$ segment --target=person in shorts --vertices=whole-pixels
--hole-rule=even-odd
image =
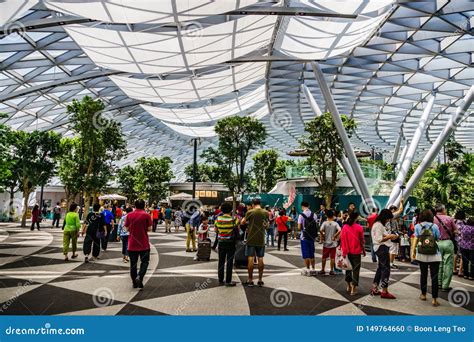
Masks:
[[[322,223],[320,230],[320,241],[323,245],[322,264],[322,269],[317,273],[321,275],[326,275],[325,269],[326,261],[329,257],[330,260],[330,268],[329,275],[335,275],[334,270],[336,253],[337,243],[337,239],[340,233],[341,229],[338,224],[338,223],[334,221],[335,216],[333,210],[328,210],[326,214],[327,220]]]
[[[315,246],[314,239],[310,238],[306,235],[304,231],[304,227],[305,217],[308,218],[312,216],[317,223],[318,218],[316,214],[311,212],[308,202],[304,201],[302,204],[302,212],[298,218],[298,230],[301,232],[300,237],[302,256],[304,260],[305,266],[302,272],[303,275],[311,276],[316,274],[315,267]]]
[[[253,278],[254,260],[254,255],[256,255],[258,260],[258,270],[259,274],[258,287],[264,286],[264,282],[262,281],[264,268],[265,240],[265,235],[269,227],[269,212],[261,207],[261,199],[255,198],[252,202],[253,209],[249,210],[246,214],[241,223],[243,225],[248,224],[247,233],[247,243],[245,252],[248,262],[248,281],[244,284],[250,287],[254,286]]]

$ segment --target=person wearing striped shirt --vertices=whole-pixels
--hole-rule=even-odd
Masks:
[[[235,252],[235,235],[239,228],[238,225],[238,219],[232,217],[232,203],[224,202],[221,206],[222,215],[217,217],[215,224],[215,228],[217,233],[218,245],[218,273],[219,285],[224,285],[228,287],[232,287],[236,285],[236,283],[232,281],[232,274]],[[226,271],[225,278],[225,283],[224,280],[224,266]]]

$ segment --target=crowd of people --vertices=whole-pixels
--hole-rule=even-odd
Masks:
[[[233,287],[232,274],[234,265],[240,264],[247,267],[248,277],[243,286],[255,287],[254,268],[258,269],[257,286],[263,286],[265,249],[273,248],[289,252],[288,239],[298,240],[303,261],[302,276],[335,276],[344,272],[349,295],[358,294],[360,268],[367,249],[371,252],[372,261],[378,263],[370,293],[385,299],[396,299],[395,295],[388,291],[390,273],[400,267],[397,262],[417,264],[420,270],[420,300],[427,300],[428,272],[431,277],[431,289],[432,305],[439,306],[438,291],[451,291],[450,283],[454,275],[474,281],[474,217],[467,218],[465,212],[457,212],[454,218],[447,215],[445,205],[439,204],[434,209],[416,210],[411,218],[403,214],[403,200],[399,207],[393,206],[380,210],[375,207],[365,219],[357,212],[355,203],[350,203],[347,209],[341,212],[323,205],[316,211],[312,210],[308,202],[301,202],[301,208],[277,208],[263,207],[260,199],[256,198],[251,203],[238,205],[234,210],[232,202],[226,202],[212,211],[197,208],[173,209],[167,205],[152,204],[148,208],[143,200],[136,201],[133,206],[120,207],[115,204],[95,204],[81,225],[78,205],[73,203],[64,217],[63,250],[65,261],[69,260],[70,246],[72,253],[71,258],[77,258],[77,243],[79,234],[84,236],[83,246],[84,262],[89,262],[100,258],[100,252],[107,252],[108,242],[121,241],[123,263],[129,263],[133,288],[142,288],[150,257],[149,232],[156,232],[159,226],[164,223],[164,233],[171,233],[171,225],[178,233],[181,226],[185,227],[186,236],[185,247],[187,252],[198,252],[195,259],[199,260],[199,248],[206,243],[211,247],[211,231],[216,232],[212,247],[218,254],[218,272],[219,285]],[[322,244],[321,270],[316,270],[316,243]],[[58,227],[59,218],[55,216],[52,224]],[[32,230],[37,223],[33,214]],[[369,232],[370,239],[366,240],[364,232]],[[141,265],[138,271],[138,259]]]

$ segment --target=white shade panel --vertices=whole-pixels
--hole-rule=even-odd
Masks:
[[[177,32],[157,33],[118,31],[81,25],[70,25],[65,28],[68,33],[82,48],[85,53],[98,65],[106,68],[128,72],[137,73],[158,74],[192,70],[200,67],[204,67],[226,62],[249,53],[268,44],[273,32],[277,16],[248,16],[234,20],[206,27],[188,34]]]
[[[38,3],[38,0],[10,0],[6,1],[0,1],[0,26],[1,26],[18,18],[24,14],[29,9],[37,3]],[[8,30],[8,26],[6,29]]]
[[[201,137],[203,138],[208,137],[212,137],[216,135],[214,128],[216,126],[183,126],[170,123],[163,121],[164,124],[171,129],[181,134],[193,137]]]
[[[129,97],[143,101],[161,103],[181,103],[204,100],[236,91],[264,78],[266,70],[266,63],[246,63],[234,67],[230,67],[222,71],[196,76],[189,79],[162,80],[156,79],[139,79],[120,76],[112,76],[110,77]]]
[[[265,86],[263,85],[253,91],[229,101],[219,104],[195,108],[177,109],[173,109],[154,107],[146,105],[140,105],[143,109],[158,119],[169,122],[185,124],[189,124],[213,121],[229,116],[238,115],[255,105],[265,100]]]
[[[284,28],[279,32],[274,47],[282,53],[295,58],[318,60],[324,60],[345,53],[362,44],[379,26],[386,16],[393,3],[393,0],[367,1],[362,0],[318,1],[305,0],[303,4],[319,10],[349,14],[358,14],[357,19],[306,17],[288,17],[284,19]]]
[[[214,128],[215,128],[215,125],[209,126],[191,126],[185,125],[187,126],[178,125],[166,122],[167,121],[162,121],[166,126],[175,131],[181,134],[194,137],[212,137],[216,135]],[[257,119],[261,119],[268,114],[268,105],[265,103],[264,105],[253,113],[248,115]]]
[[[194,20],[213,15],[221,14],[257,3],[257,0],[145,0],[105,0],[101,1],[93,0],[75,0],[63,1],[47,0],[45,2],[48,8],[60,12],[71,15],[94,19],[104,22],[115,23],[163,23],[180,22]]]

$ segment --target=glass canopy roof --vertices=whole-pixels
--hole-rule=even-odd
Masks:
[[[215,144],[214,124],[220,118],[231,115],[255,116],[265,124],[270,134],[265,146],[285,153],[297,148],[304,124],[315,116],[302,88],[304,84],[324,112],[326,105],[309,63],[314,60],[320,64],[340,112],[356,118],[359,127],[351,139],[355,149],[375,149],[390,158],[399,136],[403,137],[402,146],[411,140],[431,92],[436,94],[435,104],[418,150],[418,159],[430,147],[474,82],[474,2],[467,0],[398,1],[386,0],[287,0],[283,1],[233,0],[148,0],[28,1],[12,0],[0,3],[0,111],[9,115],[2,121],[14,128],[24,130],[55,130],[68,137],[66,106],[72,99],[87,95],[104,100],[108,115],[122,122],[129,146],[129,155],[121,164],[131,163],[140,156],[170,156],[174,160],[173,167],[177,180],[182,180],[184,167],[192,161],[191,137],[201,137],[201,149]],[[474,151],[474,115],[471,110],[454,134],[457,141]]]

